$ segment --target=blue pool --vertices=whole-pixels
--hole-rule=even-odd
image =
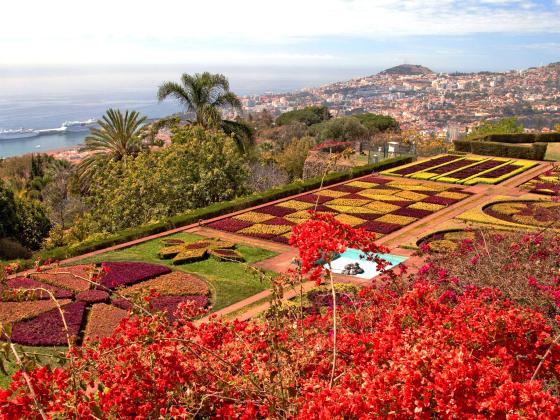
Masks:
[[[344,267],[348,264],[357,262],[364,271],[364,273],[355,275],[355,277],[366,279],[372,279],[381,273],[377,269],[377,263],[371,261],[367,261],[364,253],[356,249],[349,248],[330,264],[334,273],[342,273]],[[390,254],[374,254],[390,264],[385,269],[390,269],[407,260],[407,257]]]

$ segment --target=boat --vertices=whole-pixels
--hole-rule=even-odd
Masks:
[[[0,140],[4,140],[19,139],[34,137],[38,136],[40,134],[36,130],[30,129],[21,128],[17,129],[8,129],[4,130],[0,129]]]
[[[87,119],[89,120],[81,121],[67,121],[62,124],[61,128],[66,132],[76,132],[87,131],[93,126],[96,124],[96,120],[92,119]]]

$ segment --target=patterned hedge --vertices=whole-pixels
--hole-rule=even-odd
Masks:
[[[383,171],[382,174],[426,180],[433,180],[443,182],[471,185],[479,183],[492,184],[497,184],[530,168],[538,164],[537,162],[504,158],[477,156],[470,155],[466,156],[448,154]]]
[[[370,175],[365,177],[298,197],[291,197],[282,202],[255,209],[211,223],[209,227],[246,236],[287,244],[294,225],[301,223],[310,217],[309,210],[316,207],[316,211],[333,213],[339,221],[357,227],[361,227],[376,233],[380,236],[390,233],[470,196],[463,188],[444,184],[426,184],[400,179],[396,180],[384,177]],[[440,159],[440,164],[445,165],[449,159],[447,154],[445,158]]]
[[[149,305],[152,310],[165,312],[170,319],[174,319],[174,315],[180,303],[191,302],[196,308],[206,308],[209,303],[209,287],[205,281],[193,275],[181,272],[172,272],[166,266],[137,262],[111,262],[101,264],[104,268],[98,283],[112,289],[118,288],[118,295],[111,290],[100,290],[101,286],[87,282],[89,289],[84,290],[84,284],[72,278],[66,273],[73,272],[88,276],[92,266],[62,267],[54,268],[47,273],[35,273],[40,275],[56,286],[42,283],[32,278],[17,278],[9,280],[0,286],[3,298],[0,302],[0,323],[13,323],[11,340],[16,343],[34,346],[62,346],[67,344],[67,338],[57,303],[62,307],[70,334],[78,344],[83,337],[93,339],[110,335],[116,326],[127,313],[124,309],[130,309],[132,305],[127,301],[117,296],[133,297],[138,292],[147,294],[152,290],[159,294]],[[57,302],[48,299],[46,293],[32,292],[38,287],[42,287],[52,292],[57,297]],[[91,308],[86,321],[86,308]],[[195,249],[197,244],[189,244]]]

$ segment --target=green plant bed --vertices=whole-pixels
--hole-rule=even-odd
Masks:
[[[161,239],[155,239],[127,248],[106,253],[82,260],[80,264],[94,263],[106,261],[138,261],[166,265],[175,270],[200,275],[208,281],[212,294],[212,311],[216,311],[256,294],[268,288],[270,284],[262,282],[257,278],[249,273],[245,265],[233,262],[222,262],[212,258],[207,259],[182,265],[173,265],[173,261],[158,258],[158,253],[162,246]],[[239,245],[235,248],[244,258],[246,262],[250,264],[270,258],[276,255],[274,252],[258,248]],[[180,233],[168,237],[165,239],[179,238],[191,243],[205,238],[196,235],[185,233]]]

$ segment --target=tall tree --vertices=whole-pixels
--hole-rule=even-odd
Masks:
[[[245,152],[254,142],[253,132],[247,124],[240,121],[229,121],[222,118],[221,109],[229,106],[234,109],[241,110],[241,103],[239,99],[230,89],[229,82],[223,74],[213,74],[206,72],[192,75],[184,73],[181,77],[181,83],[167,81],[160,86],[157,95],[160,102],[171,96],[183,105],[186,113],[194,113],[196,123],[206,128],[220,128],[227,134],[233,137],[240,151]]]
[[[127,111],[123,114],[119,109],[109,109],[101,120],[96,121],[100,128],[92,128],[89,136],[85,137],[85,145],[79,150],[85,152],[91,152],[92,154],[83,160],[78,167],[78,173],[82,186],[86,187],[94,171],[100,166],[109,161],[117,161],[121,160],[127,156],[135,156],[145,147],[141,140],[141,136],[142,128],[146,118],[135,111]]]

